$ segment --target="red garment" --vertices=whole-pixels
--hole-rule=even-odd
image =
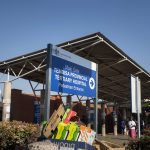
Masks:
[[[135,139],[136,137],[136,130],[134,129],[129,129],[129,134],[132,139]]]

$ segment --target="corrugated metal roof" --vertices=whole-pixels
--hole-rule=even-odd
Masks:
[[[132,74],[139,77],[141,81],[142,85],[142,99],[150,99],[150,74],[143,68],[120,49],[102,34],[98,32],[90,35],[73,40],[62,43],[57,45],[59,47],[85,58],[98,64],[98,70],[99,82],[98,84],[99,98],[109,101],[115,101],[119,103],[126,101],[130,101],[131,97],[130,90],[130,75]],[[45,47],[44,49],[31,53],[1,62],[0,63],[0,72],[7,73],[8,68],[11,75],[16,75],[16,80],[18,76],[26,79],[42,83],[45,83],[45,74],[47,50]]]

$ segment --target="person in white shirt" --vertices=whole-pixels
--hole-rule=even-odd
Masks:
[[[129,129],[129,136],[134,139],[136,138],[136,124],[134,120],[133,119],[132,117],[131,119],[128,123]]]

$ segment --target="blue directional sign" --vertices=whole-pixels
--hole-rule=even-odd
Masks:
[[[52,52],[52,65],[51,84],[51,91],[54,91],[63,93],[67,93],[71,94],[84,96],[91,97],[96,97],[96,64],[85,59],[69,52],[59,48],[55,47],[53,47]]]

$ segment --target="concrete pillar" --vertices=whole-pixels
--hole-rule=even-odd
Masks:
[[[66,101],[66,106],[70,108],[71,108],[72,104],[72,99],[71,95],[68,95]]]
[[[102,136],[106,136],[106,124],[104,122],[102,125]]]
[[[114,127],[114,135],[117,136],[118,135],[117,130],[117,124],[115,124]]]
[[[8,81],[4,83],[3,98],[3,107],[2,120],[5,121],[10,121],[10,111],[11,107],[10,109],[11,103],[11,82]]]
[[[102,136],[106,136],[106,128],[105,119],[106,115],[105,110],[105,104],[103,104],[105,103],[101,104],[101,108],[102,110],[101,114],[102,122]]]
[[[114,135],[115,135],[119,134],[117,132],[117,120],[118,122],[117,117],[116,109],[117,109],[114,105],[113,117],[114,127]]]
[[[41,122],[44,121],[44,115],[45,107],[44,102],[45,94],[45,90],[44,89],[40,91],[40,110],[41,116],[40,114],[41,118]]]
[[[127,121],[127,113],[126,108],[122,108],[122,114],[123,116],[122,117],[125,122]],[[125,124],[125,128],[124,133],[126,135],[128,135],[127,130],[127,126]]]
[[[88,121],[86,122],[88,122],[87,125],[87,126],[91,128],[90,115],[90,100],[86,100],[86,109]]]

